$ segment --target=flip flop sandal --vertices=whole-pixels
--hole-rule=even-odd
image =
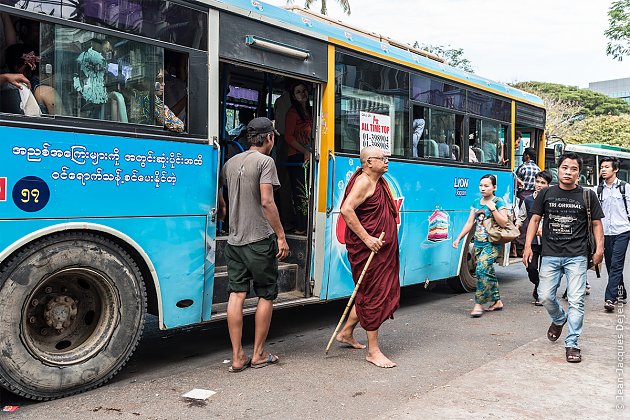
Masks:
[[[497,311],[499,311],[503,309],[503,306],[499,307],[497,307],[493,305],[491,305],[491,306],[485,309],[484,310],[488,312]]]
[[[279,358],[270,353],[269,354],[268,358],[265,362],[254,364],[252,362],[251,367],[255,369],[262,368],[263,368],[270,365],[275,364],[279,362]],[[274,357],[276,357],[275,359],[274,361]]]
[[[246,363],[240,368],[235,368],[232,366],[229,367],[228,370],[231,373],[237,373],[241,372],[250,367],[251,367],[251,357],[248,357]]]
[[[582,359],[580,349],[573,347],[567,347],[566,350],[566,361],[570,363],[580,363]]]
[[[567,321],[565,320],[564,324],[558,325],[552,322],[547,332],[547,337],[550,341],[554,342],[558,340],[562,333],[563,327],[566,323]]]

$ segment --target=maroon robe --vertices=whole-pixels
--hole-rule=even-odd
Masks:
[[[385,232],[383,246],[374,256],[358,290],[355,301],[355,307],[361,326],[367,331],[376,331],[385,320],[392,318],[395,311],[399,306],[400,294],[399,271],[400,265],[397,226],[396,220],[397,210],[391,193],[382,176],[378,181],[373,195],[367,199],[354,210],[360,223],[369,234],[374,237],[379,237],[381,232]],[[346,226],[345,239],[354,282],[357,282],[372,251],[365,244],[350,228]],[[363,170],[359,169],[351,178],[348,183],[344,195],[344,201]]]

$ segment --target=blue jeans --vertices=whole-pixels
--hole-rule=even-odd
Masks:
[[[538,288],[538,294],[553,323],[557,325],[568,323],[568,334],[565,340],[565,347],[578,347],[578,339],[582,332],[584,313],[584,304],[587,274],[587,256],[563,257],[543,256],[540,271],[540,282]],[[557,298],[557,292],[561,279],[566,273],[567,281],[568,315],[564,310]]]
[[[623,297],[623,290],[624,286],[623,277],[624,264],[627,249],[630,238],[630,231],[617,235],[605,235],[604,254],[608,275],[608,282],[605,294],[605,300],[609,300],[615,303],[619,297]]]

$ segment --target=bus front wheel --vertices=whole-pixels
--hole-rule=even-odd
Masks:
[[[474,249],[474,232],[471,232],[466,238],[464,251],[459,272],[459,276],[448,279],[449,286],[458,292],[468,292],[475,291],[477,279],[475,274],[476,268],[476,259]]]
[[[134,261],[120,246],[105,238],[87,232],[70,232],[52,235],[25,247],[0,268],[0,342],[3,348],[0,360],[0,385],[19,395],[36,400],[47,400],[66,396],[85,391],[105,383],[119,371],[135,350],[143,329],[146,310],[146,292],[140,271]]]

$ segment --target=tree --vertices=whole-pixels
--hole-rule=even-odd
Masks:
[[[601,115],[618,115],[630,113],[630,106],[623,99],[617,98],[612,98],[606,95],[586,89],[579,89],[578,87],[565,85],[541,82],[523,82],[514,84],[514,87],[549,98],[556,99],[561,102],[574,104],[581,109],[575,117],[578,120],[584,118]]]
[[[619,0],[613,2],[608,12],[609,22],[609,27],[604,33],[609,40],[607,47],[607,54],[620,61],[626,56],[630,54],[630,0]]]
[[[604,95],[596,96],[587,95],[583,97],[579,95],[588,91],[569,86],[538,82],[526,82],[513,85],[513,86],[537,95],[544,100],[546,111],[546,126],[545,133],[547,138],[560,137],[568,143],[599,143],[626,147],[630,147],[630,116],[626,111],[613,115],[611,111],[625,109],[614,100],[612,105],[607,102],[608,97]],[[624,102],[625,108],[630,108]]]
[[[474,70],[470,61],[464,57],[464,50],[461,48],[450,48],[450,45],[445,46],[441,45],[421,44],[417,41],[415,41],[413,47],[435,54],[443,58],[452,66],[474,74]]]
[[[337,0],[337,2],[340,6],[342,8],[343,12],[350,16],[351,12],[349,0]],[[321,14],[327,15],[327,0],[321,0]],[[305,8],[310,9],[312,5],[317,1],[315,0],[305,0]],[[295,0],[287,0],[287,4],[293,4]]]
[[[600,115],[602,116],[591,117],[575,123],[571,134],[567,135],[564,139],[569,143],[597,143],[625,147],[630,147],[630,116],[626,115],[613,116],[611,115]]]

